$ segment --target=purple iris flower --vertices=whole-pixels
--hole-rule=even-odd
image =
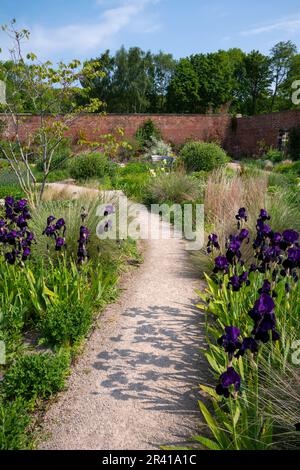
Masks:
[[[14,207],[15,212],[21,212],[26,208],[28,203],[26,199],[20,199],[19,201],[15,202]]]
[[[264,293],[260,295],[260,296],[256,301],[250,315],[254,320],[258,319],[259,320],[267,313],[273,312],[275,305],[274,301],[270,295],[265,293]]]
[[[209,235],[208,240],[207,249],[208,247],[208,253],[211,253],[212,249],[211,249],[212,247],[217,249],[220,250],[220,246],[218,241],[218,237],[217,235],[212,233],[212,234]]]
[[[225,352],[232,354],[241,346],[241,343],[238,339],[240,335],[240,329],[236,327],[225,327],[225,334],[218,339],[218,344],[224,348]]]
[[[51,214],[47,219],[47,226],[48,226],[55,220],[57,219],[53,216]]]
[[[274,234],[273,232],[272,242],[274,245],[278,245],[281,241],[282,240],[282,236],[281,233],[277,232],[275,232]]]
[[[63,246],[64,248],[65,244],[65,239],[61,237],[57,237],[56,240],[56,242],[55,247],[56,251],[60,251]]]
[[[285,230],[282,235],[284,241],[289,245],[291,245],[295,243],[299,238],[299,234],[297,231],[293,230]]]
[[[86,226],[81,226],[80,229],[80,239],[84,241],[88,240],[90,236],[90,233]]]
[[[245,229],[242,229],[239,235],[239,240],[242,241],[246,239],[249,239],[249,230]]]
[[[16,222],[17,226],[21,228],[27,227],[27,222],[25,218],[21,215],[17,218]]]
[[[61,218],[57,220],[55,226],[56,230],[60,230],[63,227],[65,227],[65,222],[63,218]]]
[[[272,219],[271,218],[268,213],[265,209],[261,209],[260,213],[259,218],[264,221],[268,220]]]
[[[268,280],[264,280],[263,286],[258,290],[259,294],[266,294],[270,295],[271,293],[271,284]]]
[[[22,254],[22,260],[25,260],[30,256],[31,252],[30,248],[29,247],[25,247]]]
[[[257,341],[253,338],[249,337],[244,339],[241,346],[235,356],[237,358],[244,355],[248,349],[251,353],[254,354],[258,352],[258,345]]]
[[[14,204],[14,198],[11,196],[7,196],[5,199],[5,206],[8,207],[12,207]]]
[[[235,392],[239,392],[238,391],[240,387],[241,379],[239,375],[234,369],[233,367],[228,367],[226,372],[225,372],[220,376],[219,383],[216,388],[216,391],[218,395],[222,396],[222,395],[227,398],[230,396],[229,387],[233,385],[234,387]]]
[[[248,218],[247,212],[246,208],[242,207],[244,208],[240,208],[237,215],[236,214],[236,219],[239,221],[243,220],[247,222]]]
[[[229,267],[229,265],[226,257],[221,255],[215,258],[215,265],[214,272],[216,273],[220,271],[226,272],[227,274]]]
[[[293,247],[288,249],[287,255],[287,259],[283,261],[283,267],[286,269],[290,269],[299,268],[300,266],[300,247],[296,246]]]

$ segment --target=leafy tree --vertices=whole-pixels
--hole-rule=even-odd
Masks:
[[[169,112],[188,113],[194,113],[198,112],[199,106],[199,89],[200,87],[198,75],[190,59],[186,58],[179,61],[177,65],[173,76],[168,87],[167,100],[167,108]]]
[[[25,61],[22,52],[22,42],[30,36],[29,30],[17,31],[14,19],[10,25],[1,27],[14,40],[9,65],[1,64],[0,74],[9,84],[6,104],[1,106],[6,117],[6,122],[10,122],[14,131],[14,137],[12,141],[0,142],[0,151],[7,160],[14,171],[23,190],[32,204],[36,203],[36,193],[39,192],[39,200],[41,200],[47,179],[53,168],[52,163],[56,150],[64,139],[65,133],[76,121],[82,113],[95,110],[101,107],[101,101],[94,98],[88,100],[89,88],[83,89],[79,88],[80,78],[96,78],[100,74],[90,63],[82,67],[79,61],[75,60],[68,64],[60,63],[55,69],[50,61],[40,63],[33,53],[28,54]],[[20,132],[20,123],[19,112],[27,109],[39,117],[36,131],[22,139]],[[43,180],[39,188],[34,174],[30,165],[30,161],[33,154],[43,161]],[[76,96],[82,94],[87,100],[87,104],[79,107],[76,102]]]
[[[176,62],[171,54],[166,54],[161,51],[157,54],[152,56],[152,68],[149,69],[151,76],[151,83],[152,89],[150,92],[150,107],[149,112],[160,113],[164,112],[166,109],[166,100],[168,89],[169,84],[174,72],[176,66]]]
[[[270,108],[271,112],[273,111],[276,98],[281,86],[283,85],[287,78],[293,62],[293,59],[297,51],[296,45],[290,41],[284,42],[279,42],[271,49],[271,53],[270,57],[271,61],[271,67],[273,78],[273,86],[274,88],[272,96]]]
[[[255,50],[245,56],[237,77],[239,84],[238,97],[242,103],[241,111],[247,114],[253,115],[259,112],[264,112],[267,108],[267,103],[270,96],[270,88],[272,81],[272,76],[271,72],[270,59],[266,56]]]
[[[216,53],[205,54],[199,54],[191,57],[191,62],[198,76],[199,86],[199,110],[202,112],[206,112],[211,109],[216,112],[221,105],[232,101],[232,88],[233,84],[232,75],[232,69],[230,65],[229,58],[224,50]]]

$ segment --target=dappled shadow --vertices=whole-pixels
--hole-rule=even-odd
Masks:
[[[94,368],[107,372],[105,378],[100,385],[106,389],[108,394],[118,400],[139,400],[142,404],[144,409],[158,411],[164,410],[168,412],[184,415],[197,413],[198,384],[205,381],[207,367],[200,355],[199,349],[204,346],[203,341],[203,319],[199,311],[188,305],[178,305],[178,308],[155,305],[144,308],[130,308],[121,315],[126,318],[122,332],[118,337],[109,338],[116,344],[113,349],[99,353]]]

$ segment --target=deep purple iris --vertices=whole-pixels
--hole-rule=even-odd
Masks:
[[[61,218],[57,220],[55,226],[56,230],[60,230],[63,227],[65,227],[65,222],[63,218]]]
[[[239,375],[234,369],[233,367],[228,367],[226,372],[225,372],[220,376],[219,383],[216,388],[216,391],[218,395],[222,396],[222,395],[227,398],[231,395],[230,394],[229,388],[234,385],[234,392],[238,392],[240,387],[241,379]]]
[[[239,221],[243,220],[247,222],[248,218],[247,211],[245,207],[241,207],[243,208],[240,208],[237,215],[236,214],[236,219]]]
[[[257,341],[253,338],[249,337],[244,339],[241,346],[235,356],[237,358],[244,355],[248,349],[251,353],[254,354],[258,352],[258,345]]]
[[[299,233],[297,231],[293,230],[285,230],[282,235],[283,239],[288,245],[292,245],[293,244],[297,241],[298,241],[299,237]]]
[[[17,212],[21,212],[26,208],[28,203],[27,200],[23,199],[18,200],[20,201],[15,202],[14,207],[14,211]]]
[[[51,214],[47,219],[47,226],[48,226],[55,220],[57,219],[53,216]]]
[[[218,236],[215,234],[213,233],[208,236],[207,250],[209,254],[210,252],[211,254],[212,248],[214,248],[220,250],[220,246],[218,240]]]
[[[241,346],[241,343],[238,339],[240,335],[240,329],[236,327],[232,327],[228,326],[229,327],[225,327],[225,334],[218,339],[218,344],[224,348],[225,352],[232,354]]]
[[[227,274],[229,267],[229,265],[226,257],[221,255],[215,258],[215,265],[214,272],[216,273],[220,271],[226,272]]]
[[[56,251],[60,251],[62,247],[66,246],[65,245],[65,239],[61,237],[57,237],[56,240],[55,247]]]
[[[268,280],[264,280],[263,285],[259,290],[258,289],[259,294],[266,294],[270,295],[271,293],[271,284]]]
[[[270,220],[271,218],[268,213],[265,209],[261,209],[259,217],[262,221]]]

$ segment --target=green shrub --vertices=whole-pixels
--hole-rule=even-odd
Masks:
[[[283,152],[280,151],[275,149],[270,149],[266,154],[264,157],[265,160],[269,160],[273,163],[278,163],[282,161],[285,157],[283,153]]]
[[[180,155],[184,163],[186,170],[190,172],[197,171],[211,171],[224,164],[228,162],[228,157],[225,151],[218,145],[214,143],[196,142],[187,142],[182,149]]]
[[[50,343],[57,344],[73,344],[84,337],[88,331],[91,325],[93,316],[91,297],[90,296],[82,298],[84,300],[76,300],[71,302],[69,297],[63,298],[58,301],[49,304],[47,310],[43,315],[39,325],[43,335]]]
[[[145,200],[148,204],[170,202],[180,204],[189,201],[194,201],[198,199],[200,195],[200,185],[198,180],[184,174],[174,172],[169,174],[168,173],[160,175],[151,179],[148,184],[145,191],[146,195]]]
[[[285,174],[293,174],[297,176],[300,176],[300,160],[299,162],[291,163],[283,163],[279,165],[276,166],[274,170],[276,173]]]
[[[19,185],[15,184],[0,184],[0,199],[4,199],[7,196],[12,196],[17,199],[21,199],[21,198],[25,197],[25,193],[22,190]]]
[[[23,450],[31,447],[31,437],[27,430],[28,425],[30,424],[31,419],[26,409],[26,403],[21,399],[17,399],[11,402],[6,402],[0,401],[0,450]]]
[[[56,393],[64,388],[66,377],[68,373],[70,362],[70,353],[66,351],[62,351],[54,355],[53,353],[31,354],[22,356],[17,359],[14,365],[10,367],[6,373],[2,384],[4,395],[7,399],[21,398],[25,400],[34,402],[37,398],[47,398]]]
[[[151,119],[148,119],[139,127],[136,133],[136,139],[140,145],[141,149],[142,148],[146,147],[153,137],[159,140],[163,139],[162,138],[162,135],[160,130]]]
[[[140,202],[143,201],[145,193],[145,188],[148,181],[150,177],[150,172],[145,172],[147,173],[128,174],[124,176],[118,176],[113,179],[113,185],[115,189],[120,189],[125,193],[127,197],[132,198]]]
[[[104,176],[109,173],[110,169],[109,163],[107,157],[102,154],[98,153],[84,153],[74,157],[70,161],[69,165],[70,173],[71,177],[77,180],[86,180],[90,178],[100,178]]]
[[[130,163],[128,164],[124,167],[120,167],[119,166],[117,174],[121,176],[134,175],[148,172],[150,168],[150,167],[149,163],[143,162],[136,162],[134,163]]]

